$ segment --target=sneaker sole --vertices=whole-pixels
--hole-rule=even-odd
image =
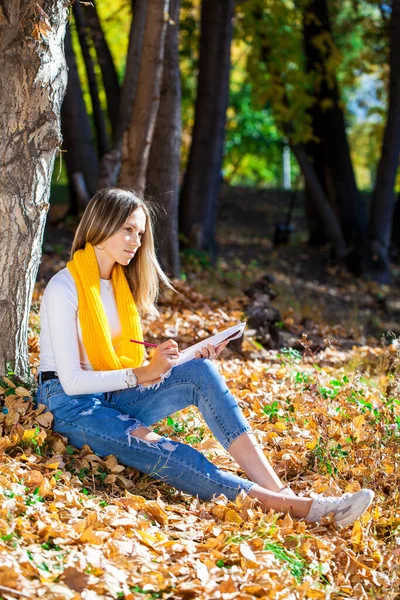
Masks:
[[[374,498],[374,492],[371,490],[362,490],[357,493],[357,497],[353,499],[353,501],[350,505],[349,510],[341,517],[339,516],[343,509],[335,514],[335,521],[338,528],[342,529],[348,526],[361,517],[364,512],[365,512],[372,502]]]

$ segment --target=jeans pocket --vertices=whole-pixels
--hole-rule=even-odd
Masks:
[[[58,379],[53,379],[45,382],[39,385],[38,389],[37,396],[38,403],[41,403],[45,405],[51,410],[51,400],[58,396],[65,395],[62,387]]]

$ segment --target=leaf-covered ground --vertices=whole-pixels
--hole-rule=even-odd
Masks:
[[[399,348],[395,339],[389,346],[363,345],[344,351],[331,343],[317,352],[292,350],[265,351],[250,337],[246,337],[239,355],[227,349],[218,364],[240,404],[267,456],[280,475],[300,495],[312,490],[333,495],[367,486],[377,494],[369,510],[351,527],[338,531],[329,517],[319,525],[293,520],[289,515],[266,513],[244,496],[231,503],[223,497],[202,503],[119,464],[113,455],[101,459],[86,446],[79,451],[52,430],[52,416],[42,405],[35,411],[28,390],[11,376],[0,381],[2,401],[0,451],[0,597],[60,599],[135,598],[218,598],[229,600],[327,598],[399,598],[400,563],[400,456]],[[216,303],[178,282],[180,296],[167,294],[161,305],[161,319],[145,323],[147,339],[157,341],[173,335],[183,347],[241,319],[245,300],[242,296]],[[195,408],[176,414],[159,424],[156,431],[194,445],[222,468],[241,472],[212,436]],[[31,319],[30,358],[33,372],[38,363],[38,308],[43,287],[38,285]],[[298,336],[300,325],[294,318],[284,324]],[[325,328],[320,335],[333,338]]]

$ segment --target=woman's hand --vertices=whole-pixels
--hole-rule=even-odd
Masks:
[[[163,374],[167,372],[176,362],[179,356],[178,343],[171,339],[162,343],[155,349],[154,354],[148,366],[149,372],[153,375],[155,380]]]
[[[227,340],[214,347],[211,343],[205,346],[195,353],[196,358],[208,358],[209,360],[213,360],[219,356],[225,348],[229,342],[229,340]]]

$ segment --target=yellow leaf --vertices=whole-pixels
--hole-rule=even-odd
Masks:
[[[242,519],[236,511],[232,509],[228,509],[225,514],[224,520],[227,522],[242,523],[243,521]]]
[[[363,530],[361,525],[359,521],[356,521],[353,526],[351,537],[351,540],[354,546],[359,546],[362,544],[363,538]]]
[[[18,396],[23,397],[31,397],[31,393],[25,388],[20,386],[15,389],[15,392]]]
[[[53,421],[53,416],[51,412],[46,412],[36,417],[36,421],[42,426],[46,428],[50,427]]]
[[[306,444],[305,444],[307,449],[312,450],[315,448],[318,442],[318,441],[316,438],[315,440],[306,442]]]
[[[383,469],[386,474],[392,474],[394,470],[394,464],[388,460],[387,460],[382,463],[382,465]]]
[[[34,470],[33,470],[29,472],[25,478],[25,483],[28,487],[33,488],[39,487],[43,481],[43,476],[40,471]]]
[[[2,379],[8,386],[12,388],[16,388],[16,386],[8,377],[4,376],[3,375]]]
[[[37,432],[36,429],[25,429],[22,437],[22,441],[31,442],[29,441],[36,440],[37,436]]]
[[[156,537],[143,530],[135,530],[135,533],[141,542],[148,546],[149,548],[154,549],[154,546],[157,542],[158,541]]]
[[[278,431],[282,431],[286,430],[286,424],[282,422],[279,421],[274,424],[274,428],[278,430]]]
[[[84,531],[80,537],[80,541],[83,542],[87,542],[91,544],[102,544],[103,542],[102,538],[98,536],[94,533],[92,525],[86,529]]]
[[[364,425],[365,421],[365,417],[364,415],[360,415],[356,417],[352,420],[353,424],[356,429],[360,429]]]
[[[218,590],[221,594],[232,594],[238,591],[235,584],[231,577],[228,578],[228,579],[224,581],[219,585]]]

